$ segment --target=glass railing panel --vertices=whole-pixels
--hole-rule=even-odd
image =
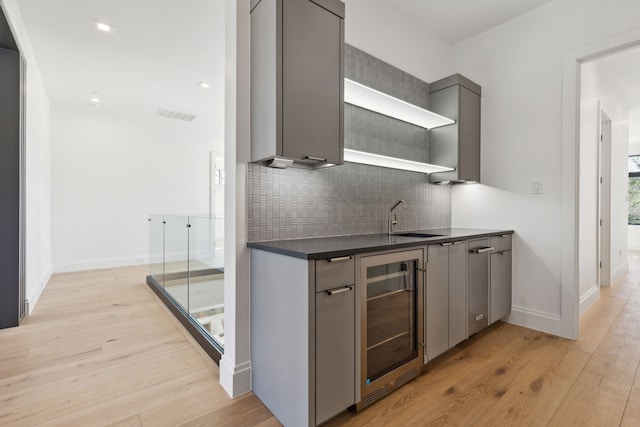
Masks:
[[[222,268],[224,261],[222,241],[219,237],[219,223],[222,223],[222,219],[196,216],[189,216],[190,229],[189,242],[189,267],[191,272],[205,271]]]
[[[189,220],[189,305],[188,309],[190,314],[199,322],[220,345],[224,346],[224,296],[223,241],[218,235],[222,218],[199,217],[191,216]]]
[[[149,273],[161,287],[163,291],[187,313],[191,319],[200,325],[219,347],[224,348],[224,219],[202,216],[151,215],[149,219]]]
[[[165,218],[165,264],[164,270],[165,272],[165,291],[185,309],[187,309],[189,305],[188,280],[189,276],[188,271],[189,266],[188,263],[189,258],[188,253],[188,217],[184,216],[171,216],[167,215]]]
[[[162,286],[164,286],[164,215],[150,215],[148,219],[149,225],[149,250],[148,267],[149,275],[153,277],[156,282]]]

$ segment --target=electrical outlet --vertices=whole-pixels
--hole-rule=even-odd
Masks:
[[[540,181],[532,181],[531,184],[531,194],[538,195],[543,193],[543,181],[539,180]]]

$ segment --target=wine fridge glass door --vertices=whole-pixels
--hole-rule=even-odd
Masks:
[[[361,380],[363,397],[370,390],[389,385],[394,386],[396,373],[410,365],[419,366],[419,361],[422,356],[421,338],[422,330],[422,274],[421,270],[423,255],[422,249],[401,252],[371,256],[362,259],[361,269],[362,291],[362,344],[361,348],[362,364]]]

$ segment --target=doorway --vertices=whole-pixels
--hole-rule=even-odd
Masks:
[[[637,93],[632,88],[640,88],[640,81],[634,72],[640,65],[640,48],[636,42],[590,54],[587,58],[578,58],[579,70],[579,140],[577,157],[578,161],[578,248],[578,293],[579,315],[584,314],[599,298],[601,286],[611,286],[628,271],[627,250],[628,229],[626,219],[628,215],[627,196],[628,177],[627,166],[629,152],[630,130],[633,124],[633,110],[640,110]]]

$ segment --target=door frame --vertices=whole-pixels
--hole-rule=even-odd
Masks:
[[[579,261],[579,235],[578,231],[579,219],[579,195],[580,185],[579,174],[580,160],[579,122],[580,90],[580,63],[622,50],[640,45],[640,28],[632,31],[612,37],[566,52],[563,56],[562,99],[562,174],[561,222],[562,226],[561,239],[561,322],[559,334],[568,338],[577,339],[579,335],[579,285],[578,281]]]

